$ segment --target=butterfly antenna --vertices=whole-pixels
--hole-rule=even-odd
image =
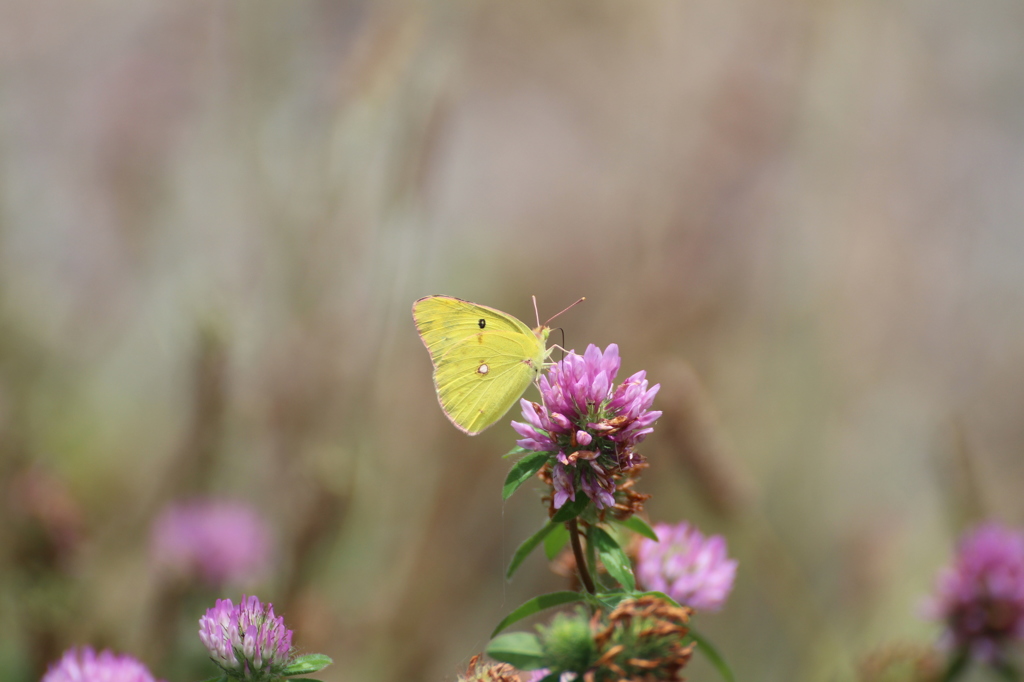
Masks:
[[[585,297],[582,297],[558,313],[552,316],[545,324],[545,326],[558,316],[564,313],[576,305],[584,301],[585,301]],[[536,308],[536,301],[535,306]],[[538,318],[539,321],[539,315]]]
[[[532,295],[533,304],[535,311],[535,315],[537,323],[537,326],[540,327],[539,314],[537,305],[536,296]]]

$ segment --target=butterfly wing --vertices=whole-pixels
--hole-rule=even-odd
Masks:
[[[429,352],[434,363],[449,350],[454,343],[480,332],[500,330],[527,335],[536,338],[531,329],[514,317],[495,309],[447,296],[429,296],[415,301],[412,309],[414,321],[418,332]]]
[[[545,350],[543,343],[525,324],[501,311],[447,296],[432,296],[417,301],[413,306],[413,316],[419,333],[434,365],[434,383],[442,409],[456,427],[470,435],[476,435],[500,419],[518,399],[542,368]]]
[[[469,435],[476,435],[499,420],[516,402],[540,371],[541,363],[535,356],[541,352],[536,337],[501,331],[480,333],[458,343],[437,363],[434,374],[435,384],[442,409],[454,424]]]

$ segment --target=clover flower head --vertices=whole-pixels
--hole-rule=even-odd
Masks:
[[[700,610],[716,611],[721,608],[732,589],[738,563],[728,558],[725,538],[716,535],[705,538],[699,530],[684,521],[674,526],[662,523],[656,524],[654,529],[659,538],[658,542],[646,538],[642,539],[638,551],[637,578],[646,589],[665,593],[681,604]]]
[[[622,601],[608,616],[606,626],[595,635],[595,641],[601,653],[593,670],[595,682],[617,682],[622,679],[637,680],[661,680],[683,682],[682,671],[692,656],[695,644],[684,644],[692,611],[686,607],[677,607],[652,595]]]
[[[548,626],[538,626],[538,642],[542,652],[540,660],[545,667],[526,681],[538,682],[554,672],[558,673],[560,682],[582,679],[592,682],[618,682],[622,680],[650,680],[681,681],[681,672],[691,657],[694,644],[685,644],[691,610],[675,606],[652,596],[636,598],[623,600],[608,614],[596,613],[591,615],[582,610],[556,615]]]
[[[152,533],[151,552],[154,563],[158,568],[186,576],[197,575],[211,586],[246,585],[256,582],[267,570],[271,554],[270,532],[264,520],[253,507],[243,503],[226,500],[201,499],[171,505],[163,511],[154,524]]]
[[[115,654],[107,650],[97,653],[90,647],[68,649],[57,663],[51,665],[40,682],[156,682],[155,678],[143,664],[131,656]]]
[[[988,662],[999,660],[1005,644],[1024,639],[1024,534],[996,523],[982,524],[961,538],[952,564],[941,571],[937,579],[934,593],[925,606],[926,615],[946,624],[941,643],[948,648],[967,649],[974,658]]]
[[[549,474],[554,491],[553,506],[558,509],[568,500],[576,500],[577,491],[583,491],[600,511],[617,505],[616,493],[622,493],[622,486],[617,484],[624,473],[645,462],[635,448],[653,429],[653,424],[663,413],[650,409],[660,385],[649,386],[644,371],[637,372],[616,387],[614,383],[620,364],[617,344],[610,344],[603,352],[591,343],[581,357],[572,351],[561,361],[553,365],[539,380],[542,404],[521,400],[523,422],[512,422],[513,427],[521,437],[516,444],[525,449],[551,453],[554,460]],[[635,506],[645,498],[634,493],[631,501]]]
[[[217,600],[216,604],[199,620],[199,637],[209,652],[213,661],[232,677],[241,680],[268,680],[279,676],[292,660],[292,631],[285,628],[283,618],[275,615],[271,604],[263,605],[256,596],[243,597],[237,606],[229,599]]]

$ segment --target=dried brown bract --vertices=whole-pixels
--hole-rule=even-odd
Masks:
[[[591,622],[596,633],[594,639],[601,654],[594,667],[584,675],[584,679],[599,682],[615,680],[633,680],[645,682],[682,680],[680,673],[692,656],[694,643],[684,644],[691,609],[672,605],[663,600],[648,596],[621,602],[602,623],[598,614]]]
[[[481,655],[476,655],[471,658],[465,674],[459,676],[459,682],[521,682],[518,672],[514,667],[506,663],[488,664],[480,664]]]

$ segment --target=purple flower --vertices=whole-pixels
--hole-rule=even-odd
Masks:
[[[653,424],[663,413],[650,409],[660,386],[648,387],[645,371],[638,372],[616,387],[614,381],[620,366],[617,344],[611,344],[603,351],[590,344],[582,356],[572,352],[542,375],[539,382],[543,405],[521,400],[524,422],[512,422],[512,426],[522,438],[516,442],[521,448],[551,453],[558,462],[551,471],[554,508],[559,508],[569,499],[575,500],[575,491],[582,490],[600,511],[616,505],[616,477],[644,461],[635,448],[653,429]],[[627,504],[622,505],[628,515],[643,497],[634,493]]]
[[[570,352],[561,362],[555,364],[540,380],[540,384],[545,406],[551,411],[577,421],[589,414],[591,410],[611,397],[612,384],[620,366],[617,344],[610,344],[603,354],[596,345],[590,344],[582,357]]]
[[[596,462],[590,462],[588,467],[584,466],[579,468],[580,487],[595,504],[598,509],[612,507],[615,503],[615,483]]]
[[[186,576],[198,575],[214,588],[230,584],[252,585],[268,570],[271,546],[269,530],[260,515],[250,506],[243,503],[224,500],[195,500],[169,506],[154,523],[152,534],[152,558],[158,567]]]
[[[990,662],[999,658],[1004,644],[1024,638],[1024,535],[995,523],[980,525],[962,537],[952,564],[941,571],[937,580],[934,594],[926,606],[927,616],[944,622],[943,644],[948,647],[968,649],[974,658]]]
[[[731,591],[738,563],[728,558],[726,543],[723,537],[715,535],[705,538],[699,530],[684,521],[674,526],[662,523],[653,526],[660,540],[656,542],[646,538],[642,539],[638,550],[637,577],[646,589],[663,592],[681,604],[699,610],[719,610]]]
[[[90,647],[68,649],[57,663],[51,665],[40,682],[156,682],[154,677],[142,663],[129,655],[117,655],[107,650],[102,651],[98,654]]]
[[[554,490],[554,504],[555,508],[560,508],[567,500],[571,499],[575,502],[575,490],[572,479],[563,463],[557,463],[553,469],[552,474],[552,478]]]
[[[199,621],[199,637],[209,651],[214,662],[230,675],[240,680],[260,680],[277,676],[291,661],[292,631],[285,628],[282,617],[275,617],[272,604],[263,605],[256,596],[243,597],[239,605],[235,606],[230,599],[219,600]]]

